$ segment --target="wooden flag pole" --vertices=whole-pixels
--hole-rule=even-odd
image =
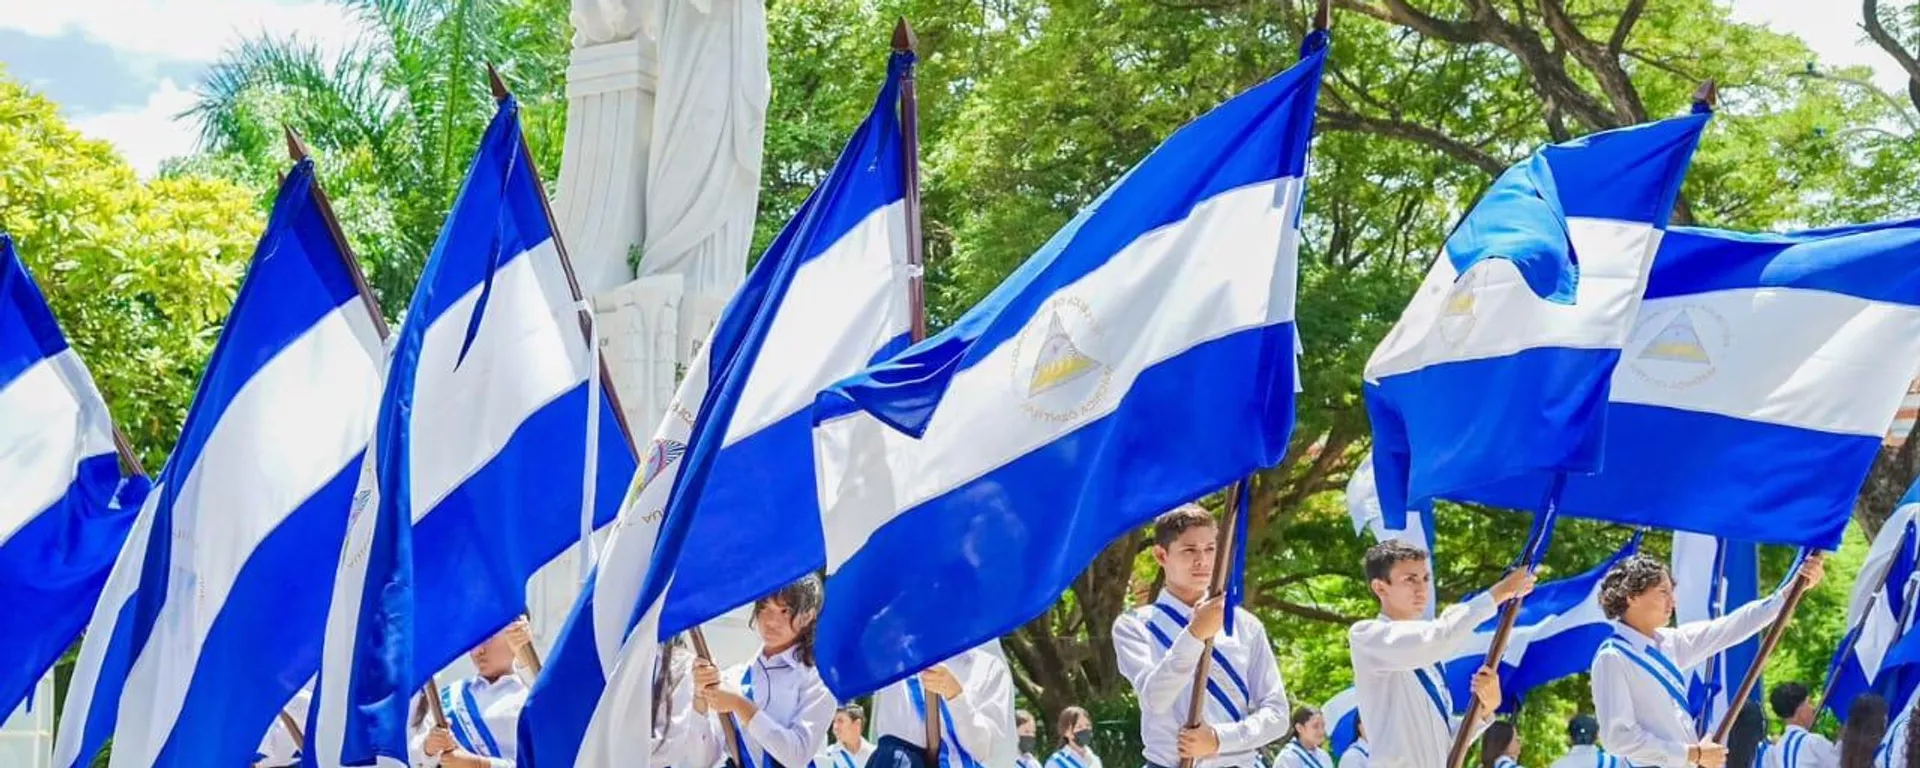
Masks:
[[[1831,686],[1839,661],[1853,650],[1858,642],[1862,627],[1877,605],[1879,587],[1867,600],[1860,621],[1850,628],[1841,646],[1834,655],[1834,659],[1826,674],[1821,687],[1821,694],[1814,707],[1816,720],[1820,717],[1827,704]],[[1881,587],[1885,586],[1885,578],[1883,577]]]
[[[146,473],[128,440],[116,423],[109,423],[111,435],[123,469],[132,474],[146,477]]]
[[[1806,591],[1807,582],[1800,572],[1796,572],[1779,615],[1769,628],[1735,695],[1729,699],[1729,709],[1714,732],[1713,743],[1722,745],[1726,744],[1739,714],[1747,698],[1757,685],[1766,661],[1784,636],[1787,625]],[[1810,563],[1825,559],[1823,553],[1814,552],[1807,558]]]
[[[924,306],[924,240],[919,173],[919,145],[915,63],[909,62],[902,73],[899,86],[899,113],[905,161],[902,168],[904,187],[904,211],[909,282],[910,341],[916,343],[926,338],[927,328]],[[925,697],[924,737],[926,758],[937,767],[942,749],[944,725],[943,711],[930,692]],[[892,32],[891,49],[895,56],[917,54],[917,37],[905,17],[899,17]]]
[[[298,723],[284,707],[278,714],[278,718],[283,728],[287,730],[294,744],[296,750],[304,752],[305,746],[304,734]]]
[[[744,766],[739,750],[738,725],[734,717],[728,716],[718,718],[723,731],[725,753],[736,767]],[[687,632],[698,659],[712,663],[712,655],[702,629],[697,626]]]
[[[431,675],[422,693],[428,703],[430,714],[437,728],[449,729],[449,722],[440,699],[440,687],[437,682],[437,675]]]
[[[1225,509],[1225,519],[1220,526],[1213,575],[1208,591],[1202,595],[1201,602],[1226,592],[1232,569],[1233,555],[1237,537],[1244,534],[1238,530],[1238,501],[1241,495],[1241,485],[1250,481],[1243,479],[1228,487]],[[1209,637],[1204,643],[1194,670],[1186,727],[1197,727],[1204,724],[1204,708],[1208,680],[1211,673],[1214,639]],[[1196,761],[1191,758],[1182,758],[1179,768],[1194,768]]]
[[[1511,638],[1524,599],[1524,595],[1515,595],[1504,607],[1495,633],[1491,639],[1482,669],[1497,669]],[[1530,539],[1524,552],[1521,567],[1530,572],[1534,570],[1544,549],[1557,514],[1556,506],[1565,475],[1556,475],[1543,516],[1537,535]],[[1448,754],[1448,768],[1460,768],[1464,765],[1473,732],[1470,724],[1478,722],[1486,705],[1476,694],[1471,697]]]
[[[313,183],[314,199],[336,251],[340,256],[360,298],[368,311],[378,338],[384,343],[390,335],[390,329],[360,265],[353,253],[316,173]],[[308,161],[312,158],[310,151],[293,127],[282,126],[289,158],[296,163]],[[430,678],[425,694],[429,702],[437,725],[443,728],[448,727],[445,715],[440,706],[437,683]],[[304,735],[283,709],[281,716],[298,745],[304,749]]]

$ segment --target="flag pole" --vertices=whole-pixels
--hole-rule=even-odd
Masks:
[[[304,734],[295,718],[283,707],[278,714],[279,722],[288,732],[294,744],[296,751],[304,752],[305,748]]]
[[[1225,508],[1225,519],[1220,526],[1213,575],[1208,590],[1202,597],[1202,602],[1213,597],[1225,594],[1232,571],[1233,553],[1237,537],[1245,533],[1238,530],[1239,517],[1237,506],[1241,495],[1241,485],[1250,481],[1242,479],[1229,486]],[[1214,637],[1204,640],[1194,672],[1185,727],[1191,728],[1203,725],[1204,706],[1214,647]],[[1182,757],[1179,768],[1195,768],[1196,760]]]
[[[384,343],[390,335],[390,329],[360,265],[347,240],[316,172],[314,176],[312,189],[315,202],[330,238],[360,298],[368,312],[379,340]],[[292,126],[282,126],[289,158],[296,163],[311,161],[311,151]],[[427,694],[439,726],[446,727],[446,719],[439,706],[438,686],[430,680]],[[283,709],[281,715],[297,745],[304,750],[304,736]],[[116,429],[116,442],[122,439]]]
[[[1726,568],[1727,552],[1730,542],[1723,538],[1716,537],[1712,581],[1709,587],[1708,604],[1707,608],[1709,619],[1718,619],[1724,615],[1726,598]],[[1711,658],[1706,681],[1706,704],[1697,717],[1695,731],[1704,735],[1711,719],[1713,700],[1724,687],[1723,678],[1727,652],[1723,651]]]
[[[128,440],[117,424],[110,421],[109,425],[113,441],[123,469],[135,475],[146,476],[146,473]]]
[[[1865,604],[1860,620],[1852,626],[1843,638],[1840,646],[1836,651],[1823,678],[1820,697],[1814,708],[1816,719],[1820,718],[1827,705],[1833,681],[1841,660],[1853,651],[1859,640],[1866,619],[1877,606],[1879,589],[1884,587],[1886,579],[1883,575],[1880,586],[1875,589]]]
[[[920,188],[917,89],[915,62],[909,61],[902,72],[899,91],[900,121],[905,161],[902,169],[905,195],[903,203],[909,276],[908,292],[910,319],[910,342],[916,343],[926,338],[927,328],[924,304],[924,239]],[[938,765],[942,747],[944,724],[942,710],[929,696],[925,706],[924,729],[925,754],[930,763]],[[894,55],[917,55],[917,37],[906,18],[898,18],[891,37],[891,50]]]
[[[1537,568],[1557,517],[1557,508],[1565,477],[1564,473],[1556,473],[1536,531],[1527,544],[1520,567],[1531,573]],[[1498,626],[1490,642],[1482,669],[1494,669],[1497,675],[1498,666],[1510,641],[1524,599],[1524,595],[1515,595],[1503,608]],[[1462,768],[1471,744],[1473,729],[1468,725],[1479,720],[1486,703],[1475,693],[1470,699],[1448,754],[1448,768]]]
[[[1729,699],[1729,709],[1714,732],[1713,743],[1724,745],[1731,734],[1735,721],[1747,698],[1756,686],[1766,661],[1784,636],[1785,630],[1793,614],[1804,595],[1807,587],[1806,580],[1799,570],[1793,576],[1793,583],[1784,599],[1780,614],[1769,628],[1735,695]],[[1814,551],[1807,557],[1808,562],[1824,559],[1824,553]]]
[[[437,682],[437,675],[431,675],[422,694],[428,703],[430,713],[436,727],[443,729],[449,729],[449,722],[440,699],[440,687]]]

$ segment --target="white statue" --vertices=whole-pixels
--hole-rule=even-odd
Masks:
[[[768,73],[766,20],[761,0],[663,0],[658,45],[659,78],[648,167],[645,243],[639,265],[639,275],[683,274],[690,294],[728,294],[741,283],[755,222],[770,81]]]
[[[755,221],[768,97],[767,36],[763,0],[573,0],[574,50],[568,73],[568,118],[555,212],[583,291],[594,298],[597,333],[627,420],[643,442],[663,415],[682,371],[743,279]],[[542,650],[557,636],[579,587],[583,557],[577,547],[539,572],[528,586],[528,602]],[[711,631],[717,650],[745,628],[722,624]]]

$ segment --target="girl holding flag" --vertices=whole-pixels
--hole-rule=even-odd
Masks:
[[[824,745],[838,705],[814,666],[813,635],[823,595],[822,581],[812,574],[754,602],[753,625],[764,645],[745,667],[722,676],[712,663],[701,659],[693,664],[697,693],[693,705],[697,713],[708,716],[713,739],[706,742],[726,751],[729,729],[734,742],[728,754],[738,758],[737,768],[805,768]],[[710,765],[719,757],[710,753],[691,764]],[[721,718],[731,718],[731,729],[724,726]]]

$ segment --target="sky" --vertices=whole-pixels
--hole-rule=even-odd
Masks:
[[[194,93],[222,53],[252,36],[296,37],[334,54],[352,44],[358,33],[358,23],[335,3],[324,0],[6,0],[0,15],[0,67],[58,103],[63,114],[84,134],[110,142],[143,174],[152,174],[166,158],[193,152],[196,132],[192,121],[177,117],[194,103]],[[1827,66],[1869,66],[1882,86],[1897,90],[1903,82],[1900,72],[1860,31],[1856,5],[1839,12],[1808,0],[1731,0],[1734,15],[1738,20],[1762,23],[1803,38]]]

